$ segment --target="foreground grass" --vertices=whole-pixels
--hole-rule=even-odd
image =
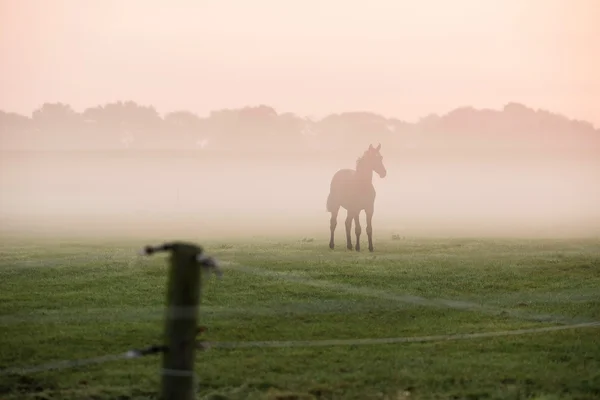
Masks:
[[[306,340],[405,337],[511,330],[600,320],[600,242],[596,240],[547,240],[407,239],[377,243],[376,254],[326,250],[321,241],[272,241],[265,239],[249,243],[223,242],[203,243],[210,253],[229,262],[223,281],[206,280],[201,318],[208,327],[208,341]],[[600,399],[600,327],[555,332],[454,341],[376,345],[291,348],[215,349],[198,355],[196,368],[199,378],[198,397],[218,399],[309,398],[371,399],[488,398],[503,399],[536,398]],[[133,253],[146,242],[125,243],[31,240],[23,238],[4,238],[0,248],[0,368],[22,367],[56,361],[112,354],[161,342],[166,271],[164,254],[141,259]],[[0,375],[0,399],[129,399],[156,398],[159,382],[159,358],[150,356],[142,359],[30,374]]]

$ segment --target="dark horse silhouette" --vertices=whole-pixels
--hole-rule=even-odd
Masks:
[[[373,171],[377,172],[380,177],[384,178],[387,173],[382,162],[383,158],[380,153],[381,143],[375,149],[371,144],[368,149],[356,162],[356,169],[342,169],[336,172],[331,180],[330,191],[327,201],[327,211],[331,213],[330,226],[331,237],[329,247],[334,249],[334,232],[337,225],[337,218],[340,207],[346,208],[347,214],[345,224],[346,232],[347,248],[352,251],[351,229],[353,219],[355,223],[356,244],[355,250],[360,252],[360,242],[361,228],[359,217],[361,211],[365,209],[366,217],[366,230],[368,238],[369,251],[373,252],[372,233],[372,219],[376,194],[372,181]]]

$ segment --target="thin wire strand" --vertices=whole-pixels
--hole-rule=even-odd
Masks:
[[[290,282],[327,290],[334,290],[346,293],[399,303],[438,308],[447,308],[496,315],[503,315],[522,320],[563,324],[567,325],[582,322],[595,322],[588,319],[584,320],[558,315],[531,313],[509,308],[500,308],[467,301],[438,298],[427,298],[413,295],[392,293],[382,290],[319,279],[315,279],[292,272],[283,272],[246,266],[235,262],[226,262],[221,265],[227,265],[229,269],[259,276],[275,278]]]
[[[200,347],[206,350],[215,349],[275,348],[305,347],[303,348],[318,347],[350,346],[429,342],[437,342],[459,340],[468,340],[494,337],[511,336],[585,328],[600,327],[600,322],[588,323],[503,331],[472,333],[448,335],[438,335],[415,337],[378,338],[318,340],[290,341],[260,341],[238,342],[199,342]],[[64,369],[128,359],[138,358],[158,351],[147,352],[132,350],[124,353],[77,360],[62,361],[34,366],[0,370],[0,375],[23,374]]]
[[[228,349],[247,348],[278,348],[301,347],[355,346],[362,345],[373,345],[424,342],[450,341],[457,340],[466,340],[492,337],[511,336],[576,329],[583,328],[600,327],[600,322],[578,324],[513,330],[503,331],[446,335],[438,335],[415,337],[377,338],[353,339],[313,340],[301,341],[264,341],[242,342],[225,342],[205,343],[210,348],[224,348]]]
[[[278,348],[375,345],[404,343],[464,340],[492,337],[511,336],[574,329],[594,327],[600,326],[600,322],[596,321],[576,324],[504,331],[413,337],[379,338],[286,341],[217,342],[199,342],[204,349]],[[348,293],[411,304],[438,307],[445,307],[490,313],[496,313],[500,312],[515,317],[540,321],[566,323],[564,317],[547,315],[524,315],[510,309],[497,309],[474,303],[461,301],[442,299],[429,299],[416,296],[397,295],[373,289],[359,287],[333,282],[308,278],[291,273],[286,273],[249,267],[233,262],[226,262],[232,269],[261,276],[276,277],[285,280],[325,289],[333,289]],[[0,375],[19,374],[26,374],[44,371],[72,368],[140,357],[158,352],[156,345],[144,350],[131,350],[124,353],[76,360],[70,360],[19,368],[0,369]],[[136,263],[137,258],[131,258],[128,263],[129,267]],[[187,314],[189,310],[180,310]]]
[[[53,370],[59,370],[97,364],[101,364],[114,361],[126,359],[135,358],[128,355],[128,351],[127,353],[108,355],[84,359],[62,361],[26,367],[19,367],[0,370],[0,375],[20,375],[46,371]]]

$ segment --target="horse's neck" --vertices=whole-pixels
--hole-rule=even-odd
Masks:
[[[357,181],[361,184],[372,184],[373,171],[369,168],[361,167],[360,163],[359,165],[357,165],[355,177]]]

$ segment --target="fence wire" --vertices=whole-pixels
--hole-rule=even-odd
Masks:
[[[413,296],[391,294],[381,291],[295,275],[294,273],[272,271],[249,267],[233,262],[224,262],[223,264],[234,270],[242,272],[290,281],[320,288],[337,290],[343,292],[394,301],[398,303],[452,308],[489,313],[505,313],[516,318],[558,323],[563,325],[500,331],[457,334],[448,334],[412,337],[376,338],[275,341],[261,341],[221,342],[199,341],[197,347],[205,351],[213,349],[286,348],[300,348],[375,345],[410,343],[435,342],[478,339],[496,337],[521,335],[587,328],[600,327],[600,321],[596,321],[568,324],[568,319],[560,316],[548,315],[523,315],[512,310],[494,308],[474,303],[443,299],[429,299]],[[61,370],[143,357],[164,351],[164,346],[155,345],[142,349],[133,349],[120,354],[107,355],[83,359],[60,361],[24,367],[15,367],[0,369],[0,375],[21,375],[54,370]],[[193,310],[184,309],[174,310],[176,315],[169,315],[170,318],[184,318],[189,317],[190,311],[197,312],[194,307]],[[137,258],[129,259],[129,265],[135,263]]]
[[[465,340],[507,336],[514,336],[587,328],[600,327],[600,322],[591,322],[578,324],[512,330],[446,335],[437,335],[414,337],[344,339],[284,341],[257,341],[235,342],[198,342],[198,348],[207,351],[213,349],[237,349],[260,348],[302,348],[348,346],[381,345],[392,344]],[[0,370],[0,375],[21,375],[47,371],[65,369],[129,359],[137,358],[152,354],[160,353],[162,350],[161,346],[152,346],[141,350],[131,350],[124,353],[77,360],[69,360],[32,366],[12,368]]]

